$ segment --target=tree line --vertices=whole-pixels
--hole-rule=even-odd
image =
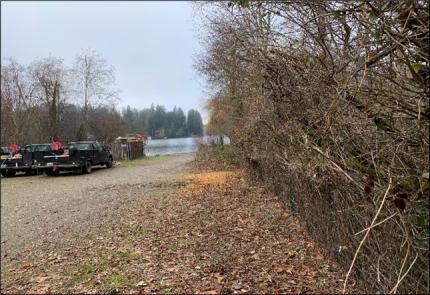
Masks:
[[[112,142],[116,137],[125,135],[130,132],[137,132],[156,137],[176,137],[192,135],[201,135],[203,131],[200,113],[194,110],[188,111],[188,121],[181,109],[175,107],[173,111],[169,112],[162,106],[151,107],[140,111],[128,108],[120,112],[114,107],[119,99],[119,90],[115,88],[115,73],[113,67],[98,53],[90,49],[86,49],[77,54],[71,67],[64,64],[64,59],[52,56],[40,58],[28,65],[23,65],[11,59],[1,66],[1,135],[0,140],[2,146],[14,143],[21,145],[59,140],[65,142],[76,140],[97,139],[104,142]]]
[[[429,2],[420,0],[402,1],[378,0],[352,1],[256,1],[238,0],[195,4],[204,22],[204,43],[206,47],[198,62],[198,69],[206,78],[210,95],[207,106],[210,115],[208,129],[211,133],[229,135],[234,150],[249,173],[259,179],[283,199],[293,213],[300,216],[309,233],[345,270],[344,285],[354,277],[362,289],[370,293],[427,292],[429,288],[428,242],[429,144],[430,109],[429,104]]]
[[[160,105],[155,106],[152,104],[150,108],[138,109],[127,106],[122,112],[122,116],[127,126],[129,133],[139,133],[146,134],[154,138],[165,138],[163,137],[173,138],[191,136],[199,136],[203,135],[203,124],[201,114],[196,110],[192,109],[188,111],[187,116],[184,113],[182,109],[175,106],[172,111],[167,111],[165,107]]]

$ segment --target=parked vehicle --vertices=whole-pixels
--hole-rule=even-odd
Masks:
[[[88,174],[92,172],[92,167],[99,165],[106,165],[107,168],[111,168],[113,164],[113,158],[110,149],[101,145],[101,144],[96,141],[80,141],[71,143],[66,147],[64,149],[64,153],[60,155],[45,155],[43,161],[42,165],[46,171],[47,175],[57,175],[61,172],[59,171],[72,170],[78,171],[84,174]]]
[[[7,159],[10,156],[11,152],[8,148],[9,147],[0,147],[0,154],[1,160]]]
[[[8,177],[15,176],[17,172],[24,172],[29,175],[35,174],[39,174],[39,169],[42,169],[41,164],[44,155],[49,155],[57,151],[52,150],[51,144],[47,143],[48,144],[34,144],[28,145],[14,152],[12,152],[5,156],[5,158],[2,154],[1,165],[1,173],[4,177]]]
[[[51,144],[34,144],[26,146],[25,149],[26,150],[32,154],[32,158],[33,162],[32,169],[42,170],[45,168],[43,164],[44,162],[44,156],[62,155],[65,151],[61,148],[57,148],[55,145]]]

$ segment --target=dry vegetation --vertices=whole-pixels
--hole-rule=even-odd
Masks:
[[[95,51],[87,49],[81,51],[76,57],[73,66],[65,66],[63,59],[51,56],[44,58],[39,58],[28,65],[22,65],[12,59],[6,60],[1,66],[0,78],[1,90],[1,127],[0,142],[2,146],[14,143],[22,146],[26,144],[48,142],[54,140],[60,140],[65,142],[92,137],[109,142],[118,136],[127,132],[127,127],[123,121],[121,115],[113,106],[118,97],[118,92],[115,88],[115,78],[114,69]]]
[[[257,183],[249,182],[242,171],[231,165],[222,165],[218,162],[206,160],[196,162],[195,166],[187,171],[182,179],[169,179],[159,182],[113,185],[97,191],[100,195],[108,191],[119,199],[120,204],[113,205],[109,215],[98,218],[98,223],[90,225],[86,234],[78,233],[74,227],[62,234],[62,242],[53,249],[30,249],[21,255],[20,260],[2,270],[1,293],[127,293],[131,294],[150,293],[297,293],[301,292],[320,293],[338,293],[342,291],[343,278],[338,266],[329,260],[313,242],[295,217],[289,214],[278,198]],[[200,150],[199,159],[223,158],[227,161],[226,150],[212,149]],[[348,284],[348,291],[353,290],[353,284]]]
[[[395,293],[399,292],[426,293],[429,289],[429,213],[428,209],[429,175],[429,1],[304,1],[254,2],[242,1],[196,4],[206,22],[205,35],[206,52],[201,57],[197,68],[206,76],[212,95],[207,106],[211,114],[209,129],[214,133],[225,133],[230,136],[235,153],[240,157],[248,171],[278,194],[307,227],[310,234],[343,268],[346,279],[357,278],[367,292]]]

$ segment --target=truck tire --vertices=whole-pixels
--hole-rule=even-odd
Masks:
[[[90,161],[87,161],[85,166],[83,168],[83,174],[90,174],[92,171],[92,166]]]
[[[60,172],[59,170],[48,169],[47,171],[46,169],[46,174],[49,176],[58,176]]]
[[[108,168],[112,168],[113,164],[113,160],[112,157],[109,157],[108,162],[106,164],[107,169]]]
[[[26,175],[28,176],[37,175],[37,171],[35,170],[28,170],[30,171],[26,171]]]
[[[17,171],[12,170],[10,171],[6,171],[2,170],[1,173],[4,177],[11,177],[15,176],[16,172]]]

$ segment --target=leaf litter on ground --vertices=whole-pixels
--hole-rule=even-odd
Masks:
[[[181,186],[175,182],[174,187],[140,199],[138,203],[120,208],[116,218],[108,220],[94,228],[92,234],[69,238],[60,249],[55,249],[55,255],[36,250],[32,251],[32,258],[26,256],[21,266],[8,269],[3,277],[2,292],[23,293],[97,293],[104,292],[127,293],[202,293],[206,294],[225,293],[340,293],[342,289],[342,275],[334,264],[325,258],[320,250],[308,237],[298,221],[291,215],[276,197],[257,184],[249,181],[241,170],[210,171],[200,168],[193,168],[184,175]],[[120,187],[118,193],[141,193],[141,189]]]

